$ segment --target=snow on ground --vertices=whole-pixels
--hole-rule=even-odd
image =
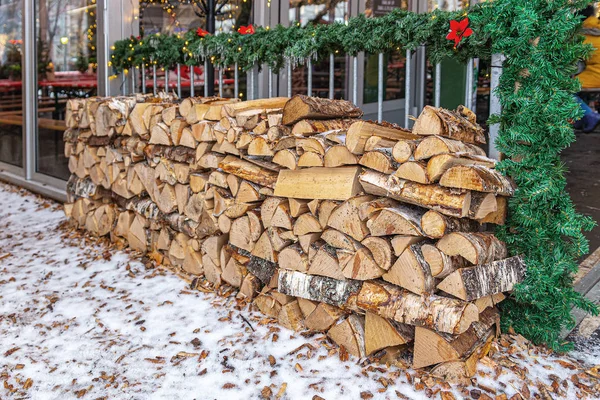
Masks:
[[[552,393],[552,398],[598,398],[597,371],[566,357],[559,358],[516,337],[506,335],[494,345],[489,357],[482,359],[478,373],[468,386],[452,386],[422,372],[398,367],[387,368],[353,359],[344,363],[322,335],[306,337],[277,326],[259,314],[239,305],[233,296],[225,297],[209,292],[190,290],[188,284],[163,268],[148,268],[133,254],[116,250],[106,242],[91,238],[69,228],[59,205],[0,182],[0,382],[0,398],[63,399],[248,399],[252,398],[317,399],[402,398],[518,398]]]

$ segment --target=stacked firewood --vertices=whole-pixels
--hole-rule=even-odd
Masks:
[[[486,140],[471,111],[462,107],[455,111],[425,107],[411,131],[392,125],[361,121],[362,112],[349,102],[300,96],[241,102],[218,98],[189,98],[179,102],[167,96],[156,98],[145,96],[72,100],[68,103],[65,148],[72,176],[68,183],[69,201],[64,210],[76,225],[149,255],[157,261],[218,286],[226,284],[240,289],[237,297],[251,300],[261,311],[289,329],[324,332],[345,351],[358,357],[396,353],[413,341],[413,365],[418,368],[435,365],[438,373],[469,375],[497,333],[499,316],[495,306],[524,276],[525,268],[520,257],[508,257],[506,245],[482,227],[505,222],[507,197],[514,193],[514,184],[495,169],[495,161],[486,157],[480,146]]]

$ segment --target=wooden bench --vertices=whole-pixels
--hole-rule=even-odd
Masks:
[[[66,130],[66,125],[65,121],[50,119],[52,118],[38,118],[38,127],[51,130],[62,131]],[[23,120],[21,116],[17,115],[4,115],[0,117],[0,123],[12,125],[23,125]]]

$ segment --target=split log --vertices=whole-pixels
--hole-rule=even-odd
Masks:
[[[335,248],[332,247],[321,241],[317,241],[310,246],[316,251],[314,257],[310,257],[310,252],[309,254],[310,264],[307,273],[314,275],[329,277],[335,279],[344,279],[344,275],[340,267]]]
[[[317,167],[299,170],[284,170],[280,171],[275,187],[274,195],[284,197],[290,197],[302,199],[319,199],[346,200],[356,195],[360,192],[360,185],[358,179],[360,172],[360,167],[320,168]]]
[[[262,223],[265,228],[271,226],[273,216],[279,205],[284,204],[288,201],[282,198],[274,197],[267,197],[261,206],[260,215]]]
[[[423,162],[415,161],[409,161],[400,165],[394,173],[395,176],[402,179],[423,184],[429,184],[434,182],[430,177],[427,169],[427,165]]]
[[[519,283],[524,279],[526,267],[521,257],[517,256],[472,267],[458,269],[449,275],[438,285],[438,289],[464,300],[470,301],[482,297],[512,290],[515,284]]]
[[[324,167],[324,160],[322,155],[312,152],[304,152],[298,159],[298,167],[306,168],[315,167]]]
[[[421,244],[414,244],[405,250],[386,274],[383,275],[383,279],[389,282],[397,285],[409,290],[414,293],[420,295],[425,295],[433,293],[435,289],[435,282],[429,265],[423,255],[421,248]]]
[[[353,165],[358,164],[358,157],[351,153],[345,145],[340,144],[329,147],[325,154],[324,159],[324,167],[338,167],[346,165]]]
[[[260,136],[254,136],[247,149],[247,154],[253,156],[258,156],[273,157],[275,153],[272,149],[267,139],[266,135]]]
[[[221,162],[220,160],[218,167],[224,171],[259,185],[271,188],[275,188],[275,184],[278,180],[278,174],[270,170],[258,166],[254,163],[244,160],[242,160],[234,156],[226,156]]]
[[[440,185],[447,187],[472,190],[483,192],[495,193],[506,196],[513,196],[515,189],[515,185],[511,180],[495,170],[482,165],[457,165],[447,170],[440,179]]]
[[[373,281],[365,281],[357,297],[357,307],[404,324],[426,327],[441,332],[457,334],[462,333],[468,329],[473,322],[478,320],[479,314],[475,305],[458,300],[433,295],[424,297],[416,295],[408,291],[386,283]]]
[[[253,302],[262,313],[267,316],[273,318],[277,319],[281,310],[281,304],[274,299],[274,298],[267,294],[261,294],[255,298]]]
[[[434,156],[427,161],[427,174],[432,182],[437,182],[447,170],[457,165],[481,165],[490,168],[494,168],[496,164],[495,160],[482,156],[465,153],[457,153],[453,154],[442,154]]]
[[[473,216],[475,217],[484,214],[484,216],[476,219],[480,224],[486,223],[492,223],[500,225],[504,225],[506,217],[507,211],[507,198],[502,196],[494,196],[489,193],[485,194],[481,193],[478,193],[479,196],[473,196],[472,199],[471,209],[473,209]],[[480,208],[474,209],[474,201],[478,202],[480,197],[483,197],[484,201],[486,199],[486,195],[491,198],[492,196],[495,203],[496,203],[495,207],[490,207],[490,209],[495,208],[495,211],[487,212],[487,211],[482,203]],[[469,214],[469,218],[471,218],[471,211]]]
[[[361,220],[359,216],[359,207],[360,205],[374,200],[374,197],[369,195],[363,195],[350,198],[334,210],[326,221],[327,225],[344,233],[347,234],[356,240],[361,241],[370,233],[366,222]]]
[[[333,100],[321,98],[311,97],[303,95],[296,95],[289,100],[283,108],[283,114],[282,123],[285,125],[291,125],[303,119],[323,119],[346,118],[360,118],[363,114],[362,110],[348,101],[342,100]]]
[[[391,239],[391,243],[395,257],[399,257],[410,245],[415,244],[423,240],[423,237],[415,236],[396,235]]]
[[[286,328],[297,332],[305,328],[304,323],[304,317],[297,301],[293,301],[282,306],[281,310],[278,316],[278,323]]]
[[[345,251],[338,250],[336,254],[338,259],[339,265],[345,278],[357,280],[361,281],[379,278],[387,272],[377,264],[372,255],[370,250],[366,247],[361,247],[353,253]],[[310,268],[308,273],[311,273]]]
[[[417,327],[415,331],[415,342],[413,356],[413,368],[422,368],[428,366],[450,361],[457,361],[469,356],[480,346],[496,331],[495,326],[499,325],[500,319],[498,311],[492,307],[480,314],[479,321],[473,323],[469,329],[460,335],[453,335],[445,334],[433,331],[426,328]]]
[[[361,243],[357,241],[349,236],[335,229],[327,229],[322,233],[321,238],[324,241],[330,246],[339,249],[347,250],[348,251],[353,252],[357,250],[361,247]]]
[[[437,155],[446,154],[454,154],[458,153],[463,154],[468,154],[480,156],[484,156],[486,155],[483,149],[473,144],[465,143],[459,140],[455,140],[439,136],[428,136],[420,141],[413,154],[414,160],[423,160],[431,158]]]
[[[234,287],[241,287],[245,279],[246,273],[247,275],[247,270],[245,266],[232,257],[229,260],[225,266],[221,275],[221,279],[228,284]]]
[[[436,211],[430,210],[421,216],[420,225],[426,236],[433,238],[440,238],[447,234],[454,232],[471,232],[479,230],[479,224],[475,221],[465,218],[455,218],[444,215]]]
[[[340,206],[341,202],[332,200],[324,200],[319,202],[316,213],[317,217],[322,228],[325,229],[328,225],[329,219],[334,211]],[[308,203],[307,206],[308,208]]]
[[[242,180],[239,185],[239,189],[238,190],[235,198],[238,203],[252,203],[262,201],[265,197],[260,191],[261,189],[258,185],[244,180]]]
[[[244,299],[253,299],[260,290],[262,285],[259,279],[254,275],[249,273],[244,278],[240,287],[240,289],[236,297]]]
[[[447,137],[469,143],[478,144],[485,144],[486,142],[483,129],[471,118],[472,112],[465,108],[455,111],[429,106],[425,106],[415,123],[413,127],[413,133],[420,135],[435,135]]]
[[[325,332],[331,328],[340,318],[346,314],[342,309],[325,303],[319,303],[314,310],[314,311],[307,315],[304,322],[307,329],[311,331]]]
[[[392,156],[391,149],[386,149],[384,150],[380,150],[368,151],[363,154],[359,161],[359,164],[371,169],[387,174],[394,173],[399,167],[399,165]]]
[[[308,255],[304,252],[299,244],[293,244],[280,251],[278,259],[280,269],[295,270],[301,272],[307,272],[309,266]]]
[[[277,264],[264,259],[252,256],[251,255],[250,260],[246,266],[249,272],[258,278],[264,285],[268,285],[271,280],[275,274],[277,270]]]
[[[366,356],[365,343],[364,321],[364,317],[354,314],[350,314],[347,318],[333,326],[328,332],[328,336],[341,347],[343,347],[350,355],[361,358]]]
[[[336,130],[346,130],[357,120],[347,119],[340,120],[338,119],[318,120],[312,119],[304,119],[295,123],[290,134],[297,137],[310,136],[320,133]]]
[[[421,219],[425,212],[422,208],[404,204],[399,204],[393,207],[386,207],[377,212],[367,221],[366,225],[369,231],[372,236],[404,235],[419,236],[425,236],[421,226]]]
[[[275,97],[273,98],[267,98],[238,102],[231,102],[222,107],[222,116],[226,116],[235,118],[238,113],[246,112],[250,110],[260,110],[261,113],[266,113],[271,112],[270,110],[283,108],[290,98],[284,97]]]
[[[369,138],[373,136],[377,136],[391,140],[412,140],[419,139],[418,135],[412,133],[408,130],[391,125],[376,124],[376,123],[365,121],[357,121],[347,131],[345,144],[352,154],[363,154],[366,143]]]
[[[394,145],[392,149],[392,155],[395,160],[400,163],[404,163],[412,159],[415,151],[421,140],[413,140],[403,139],[397,141]]]
[[[477,307],[481,313],[488,308],[493,307],[507,298],[503,293],[498,293],[493,295],[483,297],[478,299],[473,302]]]
[[[359,180],[365,192],[379,196],[386,196],[401,201],[432,209],[446,215],[461,217],[466,216],[469,210],[471,193],[469,192],[458,193],[449,189],[440,187],[436,185],[425,185],[400,179],[391,175],[390,176],[373,171],[365,170],[359,175]]]
[[[361,243],[363,245],[370,251],[373,258],[377,266],[385,271],[389,270],[393,262],[395,261],[392,254],[392,248],[389,239],[380,237],[375,237],[371,236],[364,239]]]
[[[356,310],[355,304],[357,295],[361,288],[362,282],[347,280],[338,280],[326,277],[310,275],[295,271],[280,270],[278,281],[278,291],[288,295],[325,303],[335,306],[345,308],[352,310]]]
[[[408,343],[413,340],[415,333],[415,328],[411,326],[402,324],[388,319],[383,318],[373,313],[367,312],[365,319],[365,336],[366,354],[369,355],[377,351],[387,347],[396,346]]]
[[[281,166],[291,170],[295,170],[298,166],[298,156],[295,150],[291,149],[284,149],[277,152],[274,156],[272,161],[277,164]]]
[[[421,245],[422,256],[429,265],[432,276],[439,279],[443,279],[457,269],[468,266],[467,260],[460,256],[448,256],[440,250],[434,245],[429,243]]]
[[[149,145],[144,148],[144,152],[147,158],[161,157],[177,162],[190,164],[194,163],[196,154],[195,149],[191,149],[186,147],[177,146]]]
[[[253,250],[256,239],[253,238],[251,232],[250,221],[248,216],[243,216],[233,221],[229,235],[230,235],[230,243],[235,246],[250,252]]]
[[[288,200],[289,204],[289,208],[291,217],[295,218],[302,214],[303,214],[309,211],[308,205],[308,201],[306,200],[290,198]]]
[[[507,250],[506,245],[490,233],[474,233],[454,232],[445,236],[437,242],[436,246],[447,255],[452,256],[460,255],[475,265],[486,264],[498,260],[503,259],[507,257]]]

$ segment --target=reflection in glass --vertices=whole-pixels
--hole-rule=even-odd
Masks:
[[[200,28],[207,29],[205,13],[203,7],[203,1],[197,0],[191,0],[175,2],[164,2],[141,0],[139,17],[140,23],[140,33],[145,37],[154,34],[171,34],[182,33]],[[253,23],[252,16],[253,0],[215,0],[217,13],[215,20],[215,30],[217,34],[235,31],[241,26],[246,26]],[[234,65],[225,68],[223,76],[224,80],[223,93],[224,97],[234,97]],[[204,77],[204,65],[194,68],[194,77],[195,95],[203,95]],[[190,96],[190,69],[182,65],[182,96]],[[246,74],[239,70],[239,90],[241,99],[246,98]],[[160,67],[157,72],[157,83],[159,90],[164,90],[164,70]],[[175,65],[168,71],[170,87],[176,84],[177,77]],[[147,90],[151,93],[153,82],[151,78],[146,81]],[[218,74],[215,70],[215,93],[218,93]],[[146,77],[152,77],[149,67],[146,72]]]
[[[20,0],[5,0],[0,2],[0,162],[5,162],[22,167],[22,135],[23,131],[22,96],[21,52],[22,46],[22,4]]]
[[[388,66],[383,70],[384,80],[384,101],[395,100],[404,98],[405,90],[405,54],[399,49],[384,55],[384,65]],[[374,103],[378,101],[378,54],[371,54],[365,53],[364,62],[364,76],[363,103]],[[372,17],[379,17],[383,16],[397,8],[408,10],[408,0],[367,0],[365,11],[365,15]]]
[[[83,98],[95,95],[97,90],[96,63],[96,0],[36,0],[37,98],[37,171],[58,178],[67,179],[69,175],[62,137],[65,126],[64,119],[67,100],[71,98]]]
[[[290,0],[289,9],[289,16],[290,24],[299,24],[303,26],[310,24],[326,24],[335,22],[342,23],[347,21],[349,17],[349,0]],[[322,60],[312,62],[312,95],[319,97],[329,97],[329,55],[322,55]],[[336,54],[334,64],[334,99],[348,98],[347,87],[347,80],[348,56],[340,54]],[[306,94],[308,89],[307,68],[304,64],[293,69],[292,76],[292,95],[299,94]]]

